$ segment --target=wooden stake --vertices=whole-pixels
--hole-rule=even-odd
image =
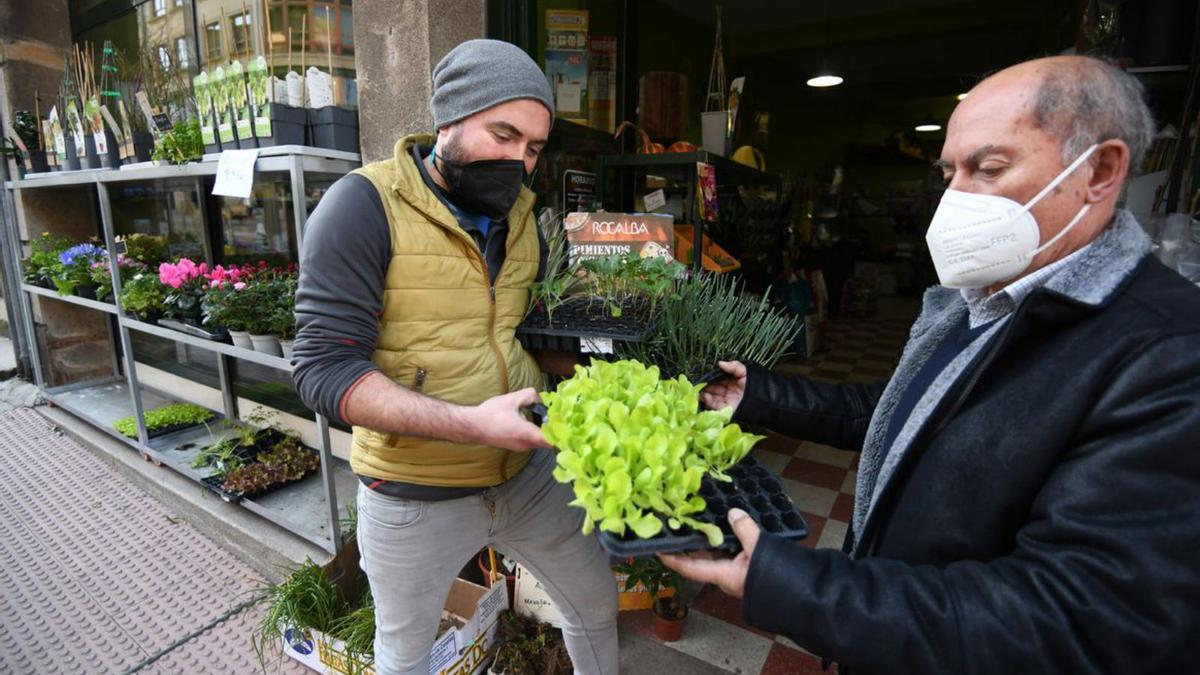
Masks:
[[[327,65],[329,81],[331,92],[332,104],[336,105],[336,90],[333,89],[333,71],[332,67],[331,26],[332,21],[331,14],[331,6],[326,5],[326,33],[327,55]]]
[[[293,58],[293,50],[292,29],[290,25],[288,27],[288,72],[292,72]]]
[[[301,39],[302,43],[301,64],[301,107],[304,107],[306,87],[306,49],[307,45],[306,32],[307,11],[302,17],[302,22]]]
[[[242,3],[243,31],[246,41],[247,55],[248,59],[252,53],[252,50],[250,28],[250,16],[245,1],[243,0]]]
[[[269,4],[268,0],[262,0],[264,13],[266,38],[266,52],[270,67],[271,74],[273,75],[273,38],[270,15]]]
[[[231,53],[229,49],[227,32],[225,29],[227,22],[223,6],[221,9],[221,35],[226,57],[224,60],[228,64],[230,59],[228,57]]]

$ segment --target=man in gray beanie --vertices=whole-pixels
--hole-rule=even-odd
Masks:
[[[617,590],[606,556],[594,538],[580,535],[583,513],[567,506],[575,495],[553,479],[554,458],[538,428],[522,416],[522,409],[537,402],[543,367],[562,373],[564,360],[526,353],[514,335],[529,303],[529,288],[543,274],[544,249],[533,214],[534,194],[522,185],[546,143],[553,118],[553,97],[545,75],[523,51],[502,41],[474,40],[458,45],[434,68],[431,110],[437,135],[412,135],[398,140],[392,159],[367,165],[333,184],[307,222],[296,303],[298,329],[293,360],[297,389],[308,407],[353,428],[350,465],[359,478],[357,541],[376,607],[375,672],[427,674],[443,606],[456,573],[490,545],[525,566],[544,586],[563,617],[563,633],[576,673],[617,673]]]

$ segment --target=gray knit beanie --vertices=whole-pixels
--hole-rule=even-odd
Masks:
[[[546,107],[554,120],[554,104],[552,92],[545,74],[525,52],[513,44],[497,40],[477,39],[462,43],[450,51],[433,70],[433,93],[430,103],[435,131],[478,112],[512,100],[527,98],[536,100]]]

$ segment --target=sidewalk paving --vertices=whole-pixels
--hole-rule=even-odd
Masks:
[[[262,604],[238,610],[264,581],[252,568],[236,559],[187,522],[185,514],[174,513],[61,432],[32,408],[17,408],[0,414],[0,478],[7,489],[0,493],[0,589],[0,673],[77,673],[124,672],[141,667],[148,673],[253,673],[260,667],[247,637],[263,611]],[[154,662],[149,661],[178,641],[220,619],[219,623]],[[279,672],[304,673],[309,671],[288,661]]]
[[[246,605],[265,582],[261,574],[220,547],[187,520],[187,515],[158,501],[31,408],[12,405],[30,399],[31,385],[14,381],[0,384],[0,421],[0,479],[7,488],[0,493],[0,623],[0,673],[250,673],[263,672],[249,638],[266,608],[261,604]],[[737,671],[726,658],[724,668],[665,646],[650,636],[647,611],[624,615],[621,628],[621,672],[712,674]],[[303,674],[311,671],[273,651],[267,655],[266,672]],[[689,627],[691,644],[708,642],[709,632],[698,622]]]

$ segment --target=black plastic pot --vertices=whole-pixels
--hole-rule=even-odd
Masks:
[[[98,169],[102,167],[101,159],[97,151],[93,135],[85,133],[85,156],[86,168],[91,169]]]
[[[120,149],[114,134],[106,127],[104,134],[107,147],[107,152],[100,157],[102,166],[106,168],[119,168],[121,164]]]
[[[93,300],[97,300],[96,287],[94,284],[82,284],[75,286],[74,291],[75,295],[82,298]]]
[[[334,106],[329,106],[308,111],[309,124],[312,132],[312,140],[315,147],[324,148],[348,152],[359,152],[358,118],[357,111]]]
[[[154,138],[151,133],[144,131],[135,131],[133,134],[133,140],[136,162],[147,162],[151,160],[154,146]]]
[[[29,157],[29,170],[33,173],[43,173],[49,171],[48,161],[46,153],[37,151],[32,151]]]
[[[82,167],[80,159],[77,153],[77,148],[72,134],[65,135],[66,158],[63,170],[70,171],[80,170]]]
[[[257,137],[259,147],[267,147],[287,145],[304,145],[306,140],[307,115],[306,109],[272,102],[270,106],[270,111],[272,131],[270,135]]]

